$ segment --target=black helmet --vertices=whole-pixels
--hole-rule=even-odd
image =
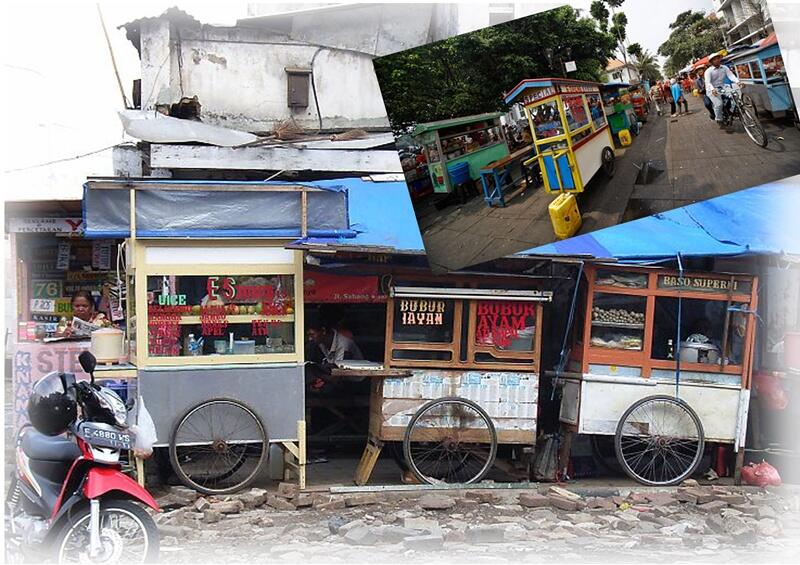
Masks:
[[[72,391],[72,386],[75,382],[75,376],[70,373],[53,372],[43,377],[35,383],[28,404],[28,416],[31,423],[37,431],[50,437],[64,433],[77,417],[77,404]]]

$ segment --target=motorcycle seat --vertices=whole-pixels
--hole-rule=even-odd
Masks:
[[[32,429],[28,429],[23,435],[21,445],[23,452],[32,459],[37,460],[50,461],[71,462],[81,456],[81,451],[75,442],[61,436],[48,436],[40,433]]]

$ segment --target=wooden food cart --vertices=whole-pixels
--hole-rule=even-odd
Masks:
[[[480,178],[480,169],[492,162],[508,156],[510,152],[500,120],[501,112],[495,112],[427,123],[417,125],[412,134],[424,148],[431,179],[435,193],[451,193],[454,189],[448,170],[462,163],[469,165],[469,175],[472,182]]]
[[[552,300],[552,293],[546,291],[408,286],[394,286],[390,290],[387,308],[385,369],[405,372],[400,376],[371,379],[369,440],[356,472],[355,483],[365,485],[385,442],[402,442],[405,462],[419,481],[429,483],[473,483],[481,480],[494,465],[498,444],[511,445],[530,452],[536,441],[543,303]]]
[[[603,107],[599,84],[595,83],[568,79],[543,78],[523,80],[505,96],[505,103],[510,104],[516,102],[522,103],[533,136],[536,155],[544,181],[545,189],[549,192],[583,192],[587,184],[600,169],[607,175],[613,175],[615,158],[613,141]]]
[[[583,322],[576,324],[572,350],[563,382],[560,420],[570,432],[614,436],[616,455],[628,476],[649,485],[676,484],[693,474],[701,460],[706,442],[733,444],[742,461],[756,324],[757,279],[748,275],[707,273],[684,273],[662,269],[595,265],[586,267],[584,296],[585,314]],[[664,455],[664,463],[645,467],[651,460],[650,456]]]
[[[303,252],[284,248],[286,244],[306,235],[348,234],[346,189],[321,189],[312,184],[255,183],[214,181],[92,180],[87,183],[84,202],[88,237],[101,237],[112,233],[125,238],[125,277],[128,287],[128,332],[129,356],[127,365],[98,368],[98,375],[119,376],[122,370],[136,376],[139,397],[154,421],[157,435],[156,447],[167,447],[172,468],[185,485],[210,495],[237,491],[251,482],[263,467],[271,443],[283,448],[287,472],[293,470],[304,488],[305,472]]]

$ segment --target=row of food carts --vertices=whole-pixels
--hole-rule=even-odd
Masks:
[[[644,94],[638,87],[617,83],[601,84],[569,79],[543,78],[523,80],[503,96],[505,104],[520,104],[531,133],[531,144],[510,154],[499,112],[417,125],[414,134],[422,146],[435,192],[449,193],[462,184],[480,181],[485,202],[490,206],[505,206],[508,200],[542,182],[546,191],[557,195],[549,209],[556,236],[561,239],[571,236],[581,227],[581,217],[574,194],[582,193],[590,181],[600,172],[608,177],[613,176],[615,169],[615,143],[630,144],[630,134],[637,135],[640,123],[646,121],[648,108]]]
[[[334,251],[336,265],[316,282],[346,289],[354,272],[371,276],[375,287],[368,294],[381,297],[375,313],[385,312],[385,332],[371,338],[383,343],[383,356],[334,368],[339,377],[370,380],[368,441],[354,479],[365,484],[385,443],[402,444],[402,460],[420,482],[469,484],[531,456],[541,433],[540,418],[551,397],[539,395],[545,384],[561,391],[559,420],[569,432],[614,436],[623,469],[646,484],[673,484],[695,472],[708,442],[731,444],[741,453],[747,412],[757,303],[757,280],[749,275],[673,271],[656,268],[574,264],[570,276],[525,276],[521,266],[490,273],[433,277],[401,251],[360,246],[355,254],[346,243],[358,241],[349,219],[347,185],[224,182],[98,180],[88,182],[83,205],[90,238],[118,238],[120,255],[114,275],[126,284],[125,338],[118,362],[99,367],[98,376],[128,381],[128,390],[142,400],[156,426],[157,446],[165,448],[174,471],[184,483],[205,493],[235,492],[254,479],[265,464],[271,445],[281,449],[287,469],[304,487],[306,455],[305,316],[308,286],[306,272],[319,271]],[[543,349],[561,343],[565,327],[572,328],[555,371],[542,366]],[[14,363],[15,395],[21,406],[33,379],[22,363]],[[284,211],[269,221],[255,211],[268,207]],[[32,345],[48,347],[35,340],[18,342],[17,355]],[[649,465],[642,453],[658,453],[663,463]],[[19,272],[26,272],[33,264],[20,255]],[[255,212],[231,216],[246,203]],[[202,229],[196,210],[203,210]]]

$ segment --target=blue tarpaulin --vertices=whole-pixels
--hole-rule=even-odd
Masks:
[[[321,187],[345,185],[349,192],[349,206],[350,228],[356,232],[355,237],[341,238],[309,238],[303,241],[310,244],[324,244],[341,246],[390,248],[395,253],[424,253],[424,246],[406,184],[402,181],[396,182],[379,182],[365,181],[358,178],[317,181],[313,185]]]
[[[300,243],[305,243],[360,248],[380,248],[381,252],[424,254],[424,247],[405,181],[379,182],[357,178],[299,182],[176,181],[170,180],[136,181],[140,184],[154,185],[175,183],[194,185],[199,189],[206,184],[230,184],[232,193],[238,186],[279,185],[303,185],[321,190],[321,193],[309,193],[309,237]],[[225,237],[299,237],[299,215],[296,222],[289,214],[295,209],[273,207],[273,217],[265,216],[262,207],[239,208],[240,215],[228,214],[240,225],[247,220],[249,229],[216,228],[208,223],[220,214],[209,215],[207,200],[203,207],[183,214],[181,227],[169,219],[167,208],[162,207],[166,214],[162,220],[165,224],[161,231],[145,231],[138,222],[137,236],[146,237],[180,238],[189,236],[202,238]],[[85,222],[87,238],[129,237],[129,202],[124,191],[104,191],[117,193],[123,197],[119,203],[111,202],[104,208],[90,199],[88,186],[84,192],[84,221],[90,212],[107,223],[110,216],[117,216],[119,225],[112,230],[95,222]],[[341,199],[345,208],[342,213],[332,210],[327,214],[338,213],[337,218],[344,217],[347,223],[346,229],[329,228],[323,225],[323,229],[313,229],[323,221],[315,219],[327,208],[339,207]],[[320,202],[315,209],[319,209],[312,223],[312,199],[343,192],[344,198],[331,202]],[[137,201],[137,215],[141,216],[140,197]],[[276,223],[286,223],[289,227],[274,227]],[[191,198],[193,193],[189,192],[185,198]],[[248,218],[239,217],[249,213]],[[291,193],[273,193],[278,195]]]
[[[800,254],[800,175],[736,192],[565,240],[527,250],[517,254],[528,256],[577,256],[633,262],[653,262],[675,258],[679,253],[684,257],[720,256]]]

